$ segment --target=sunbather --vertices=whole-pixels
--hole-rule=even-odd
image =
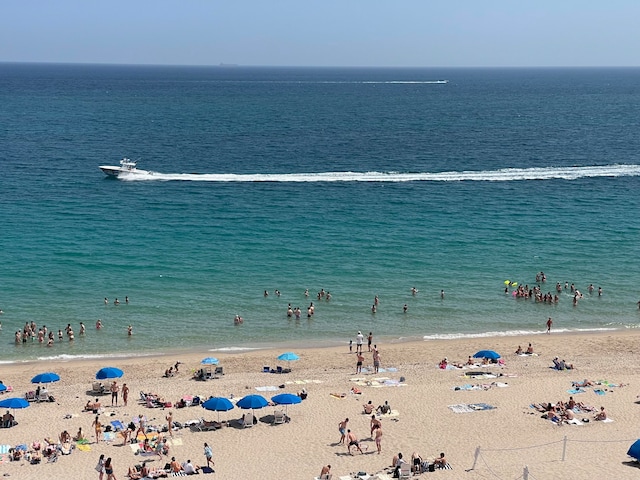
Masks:
[[[594,386],[594,382],[591,381],[587,379],[585,379],[581,382],[572,382],[572,385],[575,387],[581,387]]]
[[[439,457],[435,459],[434,458],[434,463],[437,468],[444,468],[447,464],[448,463],[445,457],[445,456],[444,452],[441,452]]]
[[[373,405],[371,400],[369,400],[368,403],[363,405],[363,409],[365,414],[370,414],[372,413],[374,409],[374,405]]]
[[[601,420],[599,421],[605,420],[608,418],[607,415],[607,413],[604,406],[602,406],[600,410],[601,411],[597,413],[594,418],[596,420]]]
[[[380,413],[385,414],[389,413],[391,410],[391,408],[387,401],[386,400],[384,404],[377,407],[376,410],[376,411]]]

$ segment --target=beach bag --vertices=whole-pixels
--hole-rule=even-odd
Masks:
[[[428,465],[428,471],[431,472],[435,472],[435,464],[433,463]]]
[[[420,469],[421,467],[421,473],[426,473],[424,472],[430,471],[429,468],[430,466],[427,461],[423,461],[421,464]]]
[[[95,470],[100,473],[104,473],[104,470],[103,466],[101,462],[100,462],[96,465]]]

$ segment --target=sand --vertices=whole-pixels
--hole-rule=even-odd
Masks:
[[[637,478],[638,469],[625,452],[638,435],[640,374],[637,370],[640,332],[613,331],[600,333],[539,335],[526,338],[504,337],[379,344],[384,372],[355,374],[356,357],[345,348],[295,349],[301,360],[291,363],[291,374],[262,373],[263,366],[288,365],[275,359],[282,350],[265,350],[217,355],[226,375],[203,383],[192,379],[192,373],[211,352],[197,351],[161,356],[122,359],[27,363],[2,365],[0,379],[15,390],[0,397],[21,396],[34,388],[29,379],[38,372],[55,371],[62,379],[48,388],[55,397],[54,403],[32,403],[29,408],[14,411],[19,425],[0,431],[0,444],[27,444],[68,431],[73,435],[81,427],[91,437],[90,451],[75,450],[70,456],[61,456],[57,462],[31,465],[24,461],[0,463],[0,474],[22,479],[61,478],[98,478],[94,468],[100,453],[112,458],[117,478],[125,478],[128,467],[144,460],[118,439],[112,443],[94,443],[91,425],[94,415],[82,412],[95,372],[105,364],[121,368],[126,373],[119,381],[130,386],[129,406],[110,407],[110,396],[100,397],[106,411],[100,416],[105,424],[117,418],[125,423],[142,413],[154,424],[163,427],[168,410],[146,408],[137,402],[140,391],[153,391],[174,403],[184,395],[241,397],[248,394],[262,394],[268,398],[282,392],[296,393],[305,387],[309,397],[300,404],[287,407],[291,422],[275,426],[262,421],[251,428],[226,427],[212,432],[194,432],[186,428],[175,431],[168,458],[147,457],[153,466],[163,466],[172,457],[204,465],[203,443],[207,441],[214,451],[215,472],[210,478],[310,479],[319,474],[323,465],[331,464],[335,479],[361,470],[370,474],[384,471],[398,451],[409,458],[414,451],[429,461],[443,451],[454,469],[425,474],[467,479],[520,478],[526,465],[533,479]],[[573,397],[596,408],[605,406],[613,423],[594,422],[592,413],[577,415],[592,420],[583,426],[555,425],[529,406],[533,403],[567,401],[572,382],[587,378],[625,386],[599,385]],[[491,349],[502,353],[506,365],[464,370],[436,368],[441,358],[463,362],[479,349]],[[387,400],[397,415],[382,419],[382,454],[378,455],[369,430],[369,416],[362,413],[362,405],[370,400],[377,406]],[[349,455],[345,446],[339,444],[338,422],[348,417],[350,427],[368,448],[364,454]],[[182,423],[202,417],[215,421],[219,414],[199,407],[171,408],[174,420]],[[495,409],[456,414],[449,405],[480,403],[491,405]],[[575,365],[575,370],[559,372],[550,368],[555,355]],[[503,375],[496,378],[474,379],[462,377],[465,373],[481,370]],[[524,357],[513,354],[519,344],[525,348],[530,341],[539,355]],[[166,368],[181,360],[180,372],[172,378],[161,378]],[[237,409],[220,413],[220,419],[238,419],[244,411]],[[255,411],[264,421],[273,418],[274,406]],[[484,389],[454,390],[469,385],[485,385]],[[365,367],[373,361],[365,346]],[[276,391],[257,391],[255,387],[276,387]],[[402,376],[405,385],[394,385]],[[350,393],[353,386],[363,393]],[[474,463],[477,446],[481,453]],[[383,386],[387,377],[392,385]]]

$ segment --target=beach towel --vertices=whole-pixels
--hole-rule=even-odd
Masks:
[[[115,439],[115,433],[113,432],[104,432],[103,434],[103,438],[105,442],[109,443],[114,441]]]
[[[606,392],[604,390],[600,389],[597,389],[593,390],[595,394],[596,394],[600,396],[602,396],[606,394]]]
[[[91,451],[91,447],[89,444],[79,443],[75,445],[78,450],[86,452]]]
[[[205,466],[206,467],[201,467],[201,472],[204,474],[214,473],[214,471],[211,467]]]
[[[254,388],[258,391],[277,391],[279,387],[275,386],[261,386],[260,387],[256,387]]]
[[[496,407],[493,406],[485,403],[478,403],[474,404],[469,404],[469,408],[470,406],[474,411],[487,410],[495,409]]]
[[[2,444],[4,445],[0,445],[0,454],[8,454],[11,447],[11,445],[7,444]]]
[[[606,418],[606,419],[600,421],[603,423],[612,423],[614,420],[610,418]]]
[[[399,417],[399,412],[396,410],[391,409],[389,412],[384,414],[380,413],[376,413],[376,417],[381,418]]]
[[[455,413],[470,413],[474,411],[472,408],[465,404],[456,404],[454,405],[449,405],[448,408],[452,410]]]
[[[585,393],[586,390],[585,390],[581,388],[579,389],[569,389],[567,392],[571,394],[574,394]]]
[[[119,420],[115,420],[110,422],[116,431],[121,431],[126,429],[125,425]]]
[[[477,403],[473,404],[460,404],[450,405],[447,407],[455,413],[469,413],[477,411],[488,410],[494,409],[497,407],[484,403]]]
[[[581,421],[575,418],[572,420],[567,420],[566,423],[572,425],[583,425],[585,424]]]

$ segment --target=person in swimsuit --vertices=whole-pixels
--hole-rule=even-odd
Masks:
[[[341,437],[338,443],[343,444],[345,440],[346,434],[346,428],[349,421],[348,417],[345,420],[339,423],[339,431],[341,435]]]
[[[359,442],[355,434],[349,430],[347,432],[347,441],[348,453],[351,454],[351,446],[355,446],[362,455],[364,453],[359,445]]]

